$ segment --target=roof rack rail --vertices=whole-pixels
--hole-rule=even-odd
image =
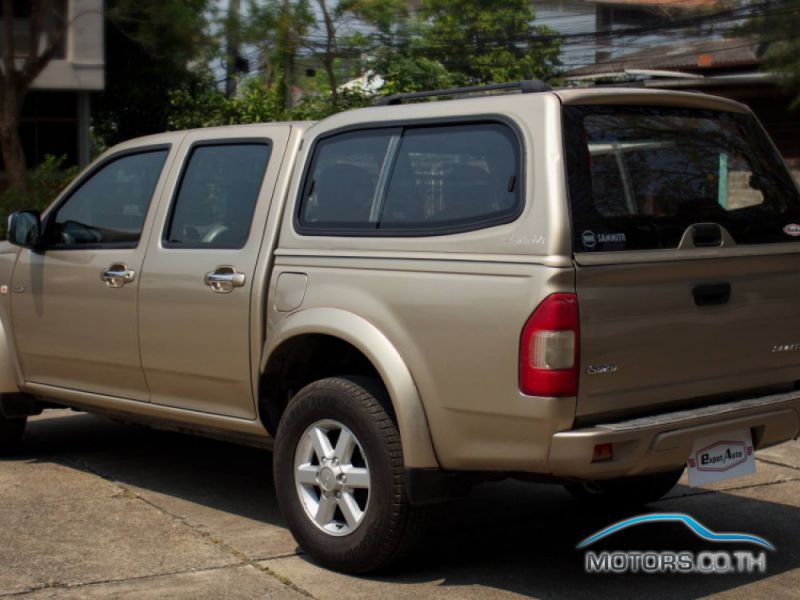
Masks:
[[[405,101],[436,97],[455,96],[478,93],[518,90],[522,93],[531,93],[549,91],[553,90],[549,85],[539,80],[533,79],[513,82],[452,88],[417,92],[399,93],[384,97],[375,102],[376,106],[400,105]]]

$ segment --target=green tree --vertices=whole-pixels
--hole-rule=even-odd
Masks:
[[[341,5],[342,9],[373,29],[362,36],[363,68],[374,76],[382,79],[384,83],[381,94],[389,94],[447,87],[454,84],[455,78],[438,59],[428,57],[428,43],[431,25],[427,20],[413,17],[409,14],[408,2],[401,0],[342,0]]]
[[[545,26],[535,24],[535,14],[528,0],[422,0],[421,15],[430,25],[422,28],[422,49],[427,59],[438,62],[461,84],[478,84],[534,78],[546,79],[552,77],[559,62],[560,42],[554,31]]]
[[[392,38],[401,35],[399,24],[408,23],[408,3],[402,0],[314,0],[320,22],[307,34],[304,46],[322,67],[333,107],[338,106],[342,79],[356,76],[364,65],[364,58],[375,57],[391,46]],[[391,55],[391,59],[402,58],[396,52]],[[352,97],[342,104],[347,105]]]
[[[373,99],[370,94],[341,88],[341,79],[361,68],[384,80],[381,94],[439,88],[460,84],[497,82],[535,77],[548,78],[558,64],[559,40],[549,29],[533,25],[535,16],[525,1],[423,0],[421,16],[410,17],[407,2],[398,0],[251,0],[243,17],[246,43],[256,48],[262,62],[243,83],[237,95],[228,99],[208,78],[200,88],[189,86],[171,92],[169,127],[178,128],[297,119],[317,120],[341,110],[368,105]],[[289,89],[300,80],[294,64],[317,67],[322,71],[318,79],[302,81],[309,93],[294,105],[289,100]],[[354,18],[361,24],[352,26]]]
[[[34,209],[43,211],[70,182],[80,170],[78,166],[64,167],[65,156],[57,158],[48,154],[43,161],[28,173],[25,186],[12,186],[0,193],[0,239],[5,239],[7,233],[6,228],[8,215],[14,211],[24,209]]]
[[[309,0],[250,0],[245,20],[243,40],[255,47],[260,61],[256,73],[269,89],[273,89],[286,109],[291,108],[292,102],[291,90],[296,80],[296,63],[303,39],[314,22],[314,16],[309,4]]]
[[[214,85],[214,81],[209,81],[198,89],[187,88],[173,91],[170,97],[170,106],[168,128],[173,130],[239,124],[266,122],[281,120],[285,112],[282,100],[274,88],[268,89],[255,78],[250,78],[242,83],[236,96],[227,97],[225,93]]]
[[[170,99],[170,108],[169,129],[181,129],[240,124],[295,120],[319,120],[341,110],[366,106],[371,102],[371,98],[358,92],[344,90],[340,92],[335,104],[329,94],[313,95],[302,98],[297,104],[287,109],[284,105],[280,90],[276,86],[268,87],[257,78],[250,78],[241,85],[238,94],[233,97],[227,97],[224,92],[213,86],[207,86],[200,94],[187,89],[174,91]]]
[[[737,30],[738,34],[761,40],[765,48],[764,55],[765,67],[784,76],[783,85],[793,96],[792,108],[800,108],[800,36],[796,35],[800,28],[800,0],[766,0],[746,23]]]
[[[168,127],[170,98],[174,91],[183,90],[199,94],[205,93],[209,85],[209,60],[219,48],[209,33],[209,0],[160,0],[156,2],[143,2],[139,0],[108,0],[106,4],[106,88],[93,99],[93,126],[95,134],[103,145],[111,145],[130,138],[163,131]]]

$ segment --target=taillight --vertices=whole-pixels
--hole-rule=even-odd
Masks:
[[[577,298],[575,294],[557,293],[549,296],[540,303],[523,328],[520,345],[519,360],[519,388],[525,394],[535,396],[573,396],[577,394],[579,361],[579,319]]]

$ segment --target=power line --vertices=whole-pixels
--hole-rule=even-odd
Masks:
[[[758,3],[710,13],[703,13],[662,23],[597,31],[566,33],[557,32],[523,37],[481,37],[480,42],[503,42],[507,43],[533,41],[552,41],[561,40],[630,37],[700,26],[707,24],[714,24],[735,22],[755,17],[774,16],[785,14],[790,14],[800,9],[800,1],[792,0],[778,4],[771,0],[764,0]],[[397,32],[387,37],[411,42],[414,38],[411,34]],[[427,46],[445,46],[455,40],[440,36],[435,43]]]
[[[797,13],[800,6],[799,0],[778,3],[766,0],[755,4],[677,19],[657,24],[600,31],[567,33],[557,32],[516,38],[498,37],[481,38],[481,43],[487,45],[498,44],[507,45],[560,41],[563,49],[571,45],[582,44],[587,45],[587,52],[601,43],[604,50],[627,49],[635,50],[653,47],[652,43],[637,42],[633,39],[653,36],[691,39],[693,33],[687,29],[710,26],[711,32],[725,23],[735,23],[757,17],[771,17]],[[412,33],[396,32],[390,35],[372,34],[374,38],[379,38],[383,45],[388,45],[397,50],[404,50],[406,45],[419,44],[413,51],[423,51],[449,48],[454,40],[440,37],[434,42],[422,42]],[[570,62],[563,66],[575,68],[592,64],[602,65],[624,60],[623,55],[599,62]],[[317,33],[305,36],[312,47],[315,40],[328,40]],[[242,73],[243,76],[259,74],[265,70],[262,66]],[[345,47],[345,52],[368,52],[371,48]],[[513,66],[512,64],[494,63],[477,63],[473,61],[474,66]],[[729,46],[730,49],[752,45],[751,41],[737,46]],[[648,58],[633,59],[634,62],[652,60]],[[252,56],[261,52],[257,49],[247,55]],[[564,15],[563,18],[575,18],[577,15]],[[446,61],[451,65],[458,66],[458,62]],[[683,54],[688,55],[697,53],[692,51]]]

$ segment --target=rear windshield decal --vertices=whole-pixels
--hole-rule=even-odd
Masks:
[[[783,230],[785,234],[792,237],[796,237],[800,236],[800,224],[791,223],[786,225]]]
[[[625,232],[609,233],[597,233],[587,230],[582,233],[582,242],[585,248],[590,249],[594,248],[599,243],[611,243],[624,244],[627,240]]]

